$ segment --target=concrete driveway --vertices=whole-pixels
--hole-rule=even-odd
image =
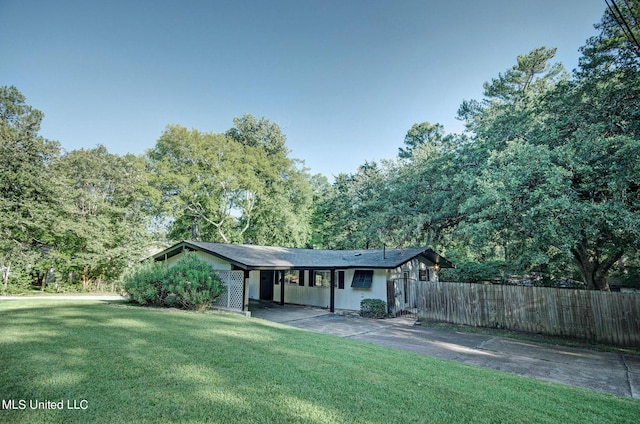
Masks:
[[[431,356],[504,371],[548,381],[606,392],[640,399],[640,356],[627,355],[551,345],[492,336],[429,328],[415,325],[414,321],[406,318],[399,318],[382,320],[366,319],[350,312],[339,312],[332,314],[323,309],[290,305],[281,306],[274,303],[251,303],[250,308],[253,317],[271,321],[307,330],[360,340]]]

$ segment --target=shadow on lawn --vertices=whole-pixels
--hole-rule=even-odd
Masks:
[[[87,409],[39,410],[1,410],[1,422],[296,422],[315,423],[338,422],[420,422],[426,419],[436,422],[521,421],[525,416],[532,421],[603,421],[597,411],[576,413],[581,406],[605,401],[615,404],[616,409],[637,417],[640,405],[576,389],[565,389],[570,396],[558,396],[549,391],[550,386],[525,379],[514,380],[501,374],[453,363],[444,365],[436,359],[378,347],[371,344],[309,332],[230,314],[200,314],[141,308],[123,308],[97,303],[23,301],[0,305],[0,392],[3,399],[54,401],[87,401]],[[551,403],[558,410],[548,411]],[[491,395],[485,398],[489,386]]]
[[[188,313],[169,313],[165,310],[148,310],[117,308],[105,305],[70,303],[34,303],[27,307],[3,308],[0,313],[5,324],[0,329],[0,344],[2,351],[0,390],[3,399],[26,400],[26,410],[0,410],[0,420],[6,422],[40,422],[51,420],[58,422],[84,422],[88,420],[122,422],[194,420],[199,421],[298,421],[313,422],[342,421],[339,412],[300,397],[294,388],[273,378],[283,364],[278,365],[276,356],[272,361],[265,360],[288,332],[284,329],[232,315],[211,315]],[[87,410],[30,410],[30,401],[61,401],[74,403],[87,400]],[[304,351],[310,346],[286,352],[290,356],[312,361],[313,357]],[[289,405],[277,404],[277,398]]]

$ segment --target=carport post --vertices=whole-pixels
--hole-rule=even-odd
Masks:
[[[281,288],[280,299],[280,304],[282,307],[285,303],[285,292],[284,275],[284,271],[275,271],[276,277],[277,278]]]
[[[331,313],[335,312],[335,279],[336,269],[332,268],[330,274],[330,311]]]
[[[250,271],[247,269],[245,269],[244,272],[243,296],[243,311],[247,312],[249,309],[249,291],[250,275]]]

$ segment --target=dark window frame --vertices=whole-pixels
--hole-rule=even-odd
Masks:
[[[288,283],[288,284],[292,284],[299,285],[299,280],[301,271],[296,269],[290,269],[292,270],[283,271],[284,277],[284,281]],[[292,276],[295,276],[295,280],[292,281]],[[286,278],[288,274],[289,278]]]
[[[352,288],[369,289],[371,288],[373,280],[373,276],[374,272],[373,270],[355,270],[351,286]]]
[[[420,269],[419,272],[419,281],[430,281],[430,272],[428,268],[424,268],[426,269]]]
[[[312,283],[314,287],[321,287],[325,286],[330,287],[331,271],[329,270],[324,269],[322,270],[315,270],[313,276]],[[318,284],[317,280],[317,276],[321,273],[322,273],[322,275],[320,284]]]

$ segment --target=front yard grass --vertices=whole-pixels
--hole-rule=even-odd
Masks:
[[[415,354],[358,341],[304,331],[260,320],[229,314],[205,314],[141,308],[125,308],[100,302],[33,300],[0,301],[0,396],[3,408],[0,412],[0,422],[148,422],[339,423],[564,422],[588,423],[637,422],[640,412],[640,401],[546,382]],[[64,402],[65,409],[30,409],[31,401]],[[7,409],[12,399],[16,408],[26,400],[26,409]],[[87,408],[67,409],[68,404]]]

